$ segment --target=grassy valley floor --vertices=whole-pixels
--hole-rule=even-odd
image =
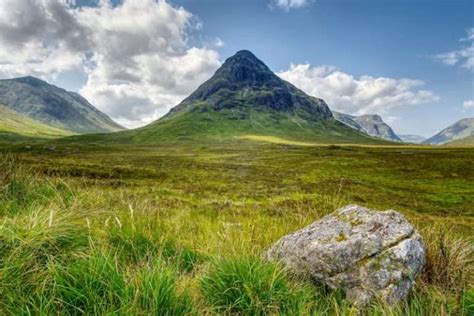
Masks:
[[[344,205],[353,203],[381,210],[395,209],[406,215],[422,234],[428,251],[427,264],[407,302],[394,307],[375,303],[361,313],[381,315],[469,315],[474,309],[473,275],[474,191],[474,148],[439,148],[416,146],[374,146],[330,145],[322,146],[251,136],[203,146],[186,143],[157,146],[47,145],[2,145],[0,149],[0,314],[148,314],[154,312],[159,315],[210,314],[270,315],[357,315],[356,311],[345,302],[342,294],[328,290],[310,281],[297,278],[278,266],[261,261],[261,254],[279,238],[314,221]]]

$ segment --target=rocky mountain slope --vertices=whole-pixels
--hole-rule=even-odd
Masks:
[[[227,59],[211,78],[162,118],[145,127],[113,135],[117,139],[129,137],[133,142],[153,142],[171,140],[193,140],[233,138],[246,135],[260,135],[281,137],[287,139],[329,142],[373,143],[378,141],[335,120],[329,108],[323,100],[309,96],[299,89],[275,75],[265,64],[250,52],[244,50]]]
[[[39,122],[61,129],[71,131],[75,133],[90,133],[120,131],[124,128],[122,127],[92,105],[84,98],[76,93],[70,92],[33,77],[21,77],[23,78],[7,79],[0,80],[0,103],[13,110]]]
[[[334,111],[333,110],[333,114],[336,119],[341,122],[352,128],[365,133],[372,136],[388,140],[395,141],[402,141],[394,132],[390,126],[384,122],[382,118],[378,115],[368,115],[354,116]]]
[[[474,135],[474,118],[466,118],[457,122],[446,128],[441,131],[423,142],[425,144],[440,145],[458,140],[469,137]]]

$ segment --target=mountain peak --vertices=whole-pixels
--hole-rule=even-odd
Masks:
[[[284,91],[288,92],[289,84],[273,73],[269,67],[251,52],[247,50],[240,50],[234,55],[228,58],[209,80],[204,83],[193,93],[185,100],[186,102],[205,101],[217,94],[221,94],[225,91],[244,91],[258,89],[272,89],[276,88],[280,91]]]
[[[215,74],[227,80],[238,83],[245,83],[249,85],[262,85],[267,83],[270,81],[278,81],[278,77],[260,60],[251,52],[247,50],[241,50],[226,60],[222,66]]]
[[[34,87],[45,86],[50,85],[45,81],[40,79],[32,76],[26,76],[24,77],[20,77],[12,79],[12,81],[16,81],[15,82],[27,84]]]
[[[389,125],[385,123],[380,115],[376,114],[368,114],[357,116],[350,115],[334,111],[333,110],[333,114],[336,119],[352,128],[365,133],[372,136],[394,141],[402,141],[394,132]]]
[[[235,53],[233,57],[232,55],[230,58],[239,56],[244,57],[256,59],[258,59],[251,51],[243,49],[244,50],[240,50]]]
[[[310,117],[313,122],[321,119],[332,118],[331,112],[323,100],[308,96],[302,91],[279,77],[263,62],[248,50],[241,50],[226,60],[210,79],[205,82],[187,98],[165,115],[164,120],[179,114],[191,110],[197,111],[232,112],[234,116],[249,117],[251,112],[258,111],[268,113],[272,111],[281,112],[289,115]]]
[[[383,123],[383,120],[381,116],[377,114],[364,114],[357,117],[360,119],[364,119],[371,120],[375,122]]]

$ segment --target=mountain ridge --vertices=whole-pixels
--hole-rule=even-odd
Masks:
[[[440,145],[455,141],[474,135],[474,118],[464,118],[452,124],[424,141],[423,144]]]
[[[8,79],[0,79],[0,104],[3,104],[13,110],[35,120],[54,127],[76,133],[88,133],[107,132],[123,130],[124,128],[114,121],[108,116],[89,103],[86,99],[77,93],[68,91],[37,78],[30,76]]]
[[[359,131],[367,133],[368,135],[388,140],[393,141],[401,142],[402,140],[398,137],[390,126],[384,122],[381,116],[376,114],[368,114],[357,116],[342,113],[336,111],[332,111],[335,119]]]
[[[426,140],[426,137],[420,136],[421,135],[407,134],[397,134],[397,135],[403,142],[419,144]]]

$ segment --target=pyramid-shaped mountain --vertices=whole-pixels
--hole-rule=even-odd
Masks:
[[[277,76],[260,60],[249,51],[243,50],[228,58],[209,80],[203,83],[200,87],[163,117],[147,126],[131,131],[120,133],[121,137],[129,136],[136,142],[156,142],[182,139],[187,140],[219,139],[249,135],[272,136],[295,140],[306,140],[322,142],[376,142],[378,141],[335,120],[328,106],[322,99],[314,98]]]
[[[310,97],[289,83],[283,80],[276,75],[261,61],[249,51],[243,50],[228,58],[222,66],[216,72],[213,77],[203,84],[179,105],[171,110],[167,117],[168,118],[201,104],[205,108],[217,111],[223,111],[227,109],[238,110],[243,115],[249,114],[251,110],[291,112],[315,119],[331,117],[331,112],[326,104],[322,100]]]

